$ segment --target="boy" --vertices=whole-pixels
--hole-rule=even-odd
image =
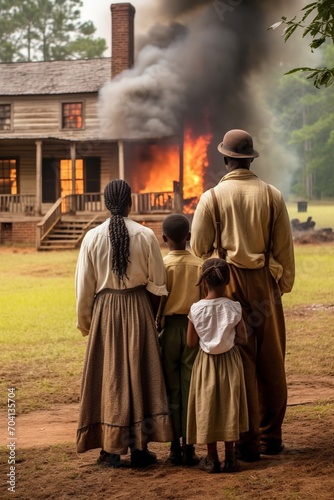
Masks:
[[[166,267],[168,297],[165,297],[161,304],[157,319],[158,328],[163,327],[159,335],[164,373],[172,418],[174,437],[170,449],[169,461],[176,465],[197,465],[199,461],[193,444],[186,444],[187,404],[192,367],[198,348],[187,348],[186,336],[190,306],[204,296],[202,287],[196,285],[200,279],[203,260],[191,254],[186,248],[187,243],[190,239],[189,224],[187,217],[181,214],[173,214],[166,217],[162,224],[163,240],[168,244],[169,252],[164,258],[165,269]],[[179,441],[182,437],[182,447]]]

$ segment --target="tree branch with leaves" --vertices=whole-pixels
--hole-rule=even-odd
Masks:
[[[327,42],[334,43],[334,4],[333,0],[318,0],[318,1],[310,3],[301,9],[302,17],[298,20],[296,16],[289,20],[283,16],[280,21],[272,25],[267,29],[276,29],[281,26],[286,25],[283,34],[285,43],[300,27],[303,31],[302,37],[311,36],[311,42],[309,43],[312,53]],[[298,72],[308,72],[307,79],[313,80],[314,86],[318,88],[330,86],[334,81],[334,68],[324,67],[311,68],[309,67],[300,67],[289,70],[286,74],[290,74]]]

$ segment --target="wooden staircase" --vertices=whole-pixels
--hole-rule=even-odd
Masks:
[[[72,250],[78,248],[84,236],[88,230],[100,224],[106,217],[101,214],[92,218],[86,217],[87,218],[70,217],[68,216],[61,219],[53,228],[41,242],[39,250],[43,251],[52,250]]]

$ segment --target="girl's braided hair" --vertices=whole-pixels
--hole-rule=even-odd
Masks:
[[[124,180],[118,179],[112,181],[105,187],[104,194],[105,207],[111,212],[112,216],[109,223],[109,234],[112,252],[111,253],[111,269],[119,278],[122,282],[127,277],[126,273],[130,255],[129,248],[130,240],[128,231],[123,218],[127,208],[131,205],[131,188]]]
[[[223,285],[228,285],[230,278],[230,273],[229,266],[225,260],[217,258],[210,258],[203,263],[202,269],[202,273],[198,285],[200,285],[204,279],[209,287],[217,287]]]

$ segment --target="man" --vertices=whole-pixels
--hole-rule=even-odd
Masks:
[[[240,347],[244,367],[249,417],[249,430],[241,435],[237,447],[237,453],[240,459],[246,461],[258,461],[261,454],[275,455],[283,451],[282,428],[287,402],[287,388],[284,363],[286,335],[281,295],[292,290],[294,279],[294,255],[291,228],[286,206],[281,193],[275,188],[265,183],[250,171],[251,161],[260,155],[253,147],[252,137],[244,130],[229,130],[217,148],[224,157],[227,173],[214,189],[217,211],[216,216],[213,193],[209,190],[202,195],[195,212],[192,225],[191,247],[196,256],[207,258],[218,251],[219,237],[223,256],[230,265],[231,277],[227,291],[228,297],[241,303],[248,334],[248,343]]]

